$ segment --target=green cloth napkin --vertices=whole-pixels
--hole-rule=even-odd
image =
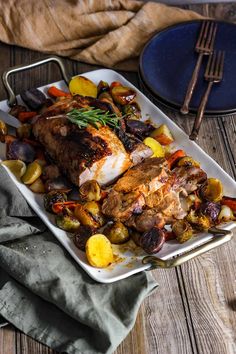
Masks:
[[[21,194],[10,180],[5,170],[0,166],[0,315],[26,334],[60,352],[88,354],[112,353],[127,335],[134,325],[139,306],[143,300],[157,285],[149,272],[142,272],[123,280],[110,284],[97,283],[88,276],[57,241],[31,209]]]

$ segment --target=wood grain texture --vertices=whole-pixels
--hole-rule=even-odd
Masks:
[[[214,354],[232,354],[236,352],[236,279],[235,274],[236,258],[235,253],[236,237],[231,242],[215,250],[201,256],[176,269],[168,270],[158,270],[151,272],[161,286],[145,300],[140,309],[134,328],[113,354],[189,354],[193,353]],[[229,173],[232,177],[236,179],[236,115],[220,118],[204,119],[198,144]],[[56,354],[56,352],[37,342],[10,326],[0,330],[0,354]],[[40,86],[50,82],[60,80],[60,73],[54,63],[33,70],[25,74],[18,74],[10,79],[17,92],[27,88]],[[46,56],[39,53],[0,44],[0,73],[10,66],[29,62]],[[211,16],[236,22],[236,3],[219,4],[190,5],[185,7],[199,12],[206,16]],[[184,117],[163,106],[159,107],[184,130],[189,134],[195,117],[192,116]],[[98,68],[64,59],[69,73],[76,74],[96,69]],[[138,77],[135,73],[121,72],[127,79],[139,87]],[[0,86],[0,99],[5,99],[5,93]]]

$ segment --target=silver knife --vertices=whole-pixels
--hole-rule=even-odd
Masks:
[[[3,111],[3,110],[0,109],[0,120],[1,120],[7,124],[13,127],[17,128],[21,126],[22,125],[20,121],[16,118],[8,113]]]

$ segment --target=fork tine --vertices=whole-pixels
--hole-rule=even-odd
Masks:
[[[219,76],[221,80],[223,76],[224,61],[225,56],[225,52],[223,50],[221,53],[221,61],[219,67]]]
[[[212,64],[213,57],[214,53],[210,54],[208,59],[207,66],[205,71],[205,75],[209,75],[210,73],[210,71]]]
[[[200,32],[200,34],[197,41],[196,46],[200,46],[203,40],[208,27],[207,27],[209,23],[209,21],[203,21],[202,24]]]
[[[209,72],[208,73],[209,76],[213,76],[215,71],[216,66],[216,62],[217,56],[215,51],[214,50],[212,57],[210,68]]]
[[[212,35],[213,25],[212,27],[213,23],[208,21],[207,31],[205,35],[203,46],[206,48],[210,47],[209,46]]]
[[[212,22],[213,26],[212,27],[212,31],[211,40],[209,46],[210,51],[214,50],[213,49],[214,44],[215,40],[216,33],[217,29],[217,23]]]

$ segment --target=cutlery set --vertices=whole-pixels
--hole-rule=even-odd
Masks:
[[[189,111],[189,104],[191,100],[198,78],[200,69],[204,56],[208,54],[208,62],[205,71],[204,78],[208,83],[207,89],[202,97],[198,110],[194,123],[193,129],[189,137],[192,140],[196,140],[199,132],[205,109],[212,87],[214,83],[218,83],[222,80],[223,76],[223,71],[225,52],[223,51],[214,51],[214,45],[217,29],[217,23],[210,21],[203,21],[200,32],[197,42],[195,46],[195,50],[198,54],[198,59],[186,92],[184,102],[180,110],[182,114],[187,114]]]

